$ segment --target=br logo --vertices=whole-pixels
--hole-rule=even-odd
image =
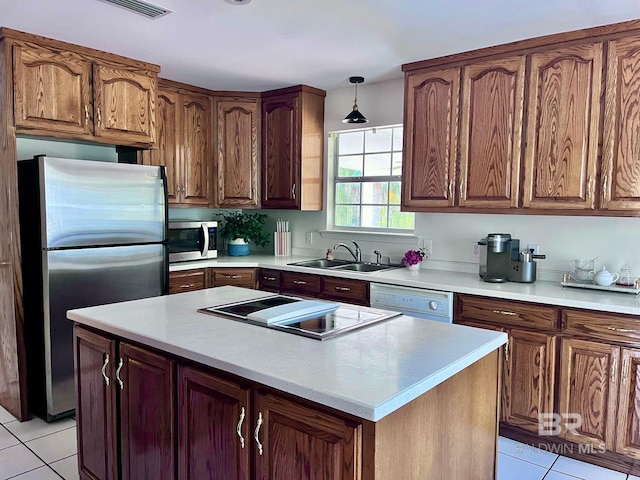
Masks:
[[[583,421],[581,414],[576,413],[566,413],[562,414],[552,413],[541,413],[538,417],[538,434],[542,436],[556,436],[565,431],[577,435],[580,433],[578,431],[582,425]]]

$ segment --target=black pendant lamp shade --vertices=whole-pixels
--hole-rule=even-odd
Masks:
[[[350,82],[355,84],[355,95],[353,109],[341,122],[351,124],[356,124],[367,123],[368,119],[358,110],[357,99],[357,85],[364,82],[364,77],[354,76],[349,78]]]

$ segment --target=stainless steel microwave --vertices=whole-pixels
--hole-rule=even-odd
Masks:
[[[216,236],[218,223],[214,221],[207,222],[193,221],[169,221],[168,240],[169,262],[175,262],[216,258],[217,256],[217,240]]]

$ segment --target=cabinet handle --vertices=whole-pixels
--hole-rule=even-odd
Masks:
[[[622,385],[625,385],[627,380],[627,376],[628,362],[629,358],[628,357],[624,360],[622,368]]]
[[[593,189],[593,176],[589,176],[588,183],[587,199],[592,197]]]
[[[97,109],[98,125],[97,125],[99,129],[101,126],[101,111],[99,106]]]
[[[451,198],[453,197],[452,193],[453,189],[453,180],[450,180],[449,184],[448,185],[448,194],[449,198]],[[446,196],[446,191],[445,194]]]
[[[84,107],[85,115],[85,126],[87,126],[89,121],[89,116],[88,107],[85,103]]]
[[[236,275],[224,274],[224,277],[228,279],[235,279],[242,278],[242,275]]]
[[[460,180],[459,193],[460,197],[464,197],[463,193],[464,191],[464,179],[462,179]]]
[[[263,280],[268,281],[276,281],[276,277],[263,276]]]
[[[518,314],[513,312],[501,310],[492,310],[492,312],[498,314],[502,315],[517,316]]]
[[[183,284],[182,286],[181,284],[179,288],[190,288],[194,286],[194,284]]]
[[[352,290],[348,287],[336,286],[335,289],[336,291],[349,292]]]
[[[106,374],[106,369],[109,363],[109,353],[105,354],[105,358],[104,363],[101,370],[103,376],[106,384],[108,387],[110,384],[110,380],[108,376]]]
[[[259,455],[262,456],[263,454],[263,446],[260,441],[259,438],[259,432],[263,422],[262,412],[259,412],[257,423],[254,433],[254,438],[256,442],[258,450]]]
[[[508,340],[506,344],[505,345],[504,349],[505,363],[509,364],[508,363],[509,359],[509,346],[510,338],[508,338]]]
[[[603,189],[603,199],[607,200],[607,192],[608,186],[607,188],[608,182],[608,176],[609,175],[605,174],[603,180],[602,191]]]
[[[614,357],[611,368],[611,379],[612,383],[616,383],[616,368],[617,362],[615,358]]]
[[[307,283],[306,281],[300,280],[293,280],[293,283],[297,285],[306,285]]]
[[[121,357],[118,366],[116,370],[116,378],[117,380],[121,390],[125,389],[124,388],[124,386],[123,382],[120,377],[120,372],[123,366],[123,360]]]
[[[292,197],[295,201],[296,195],[296,184],[294,183],[292,187]]]
[[[608,326],[607,329],[611,331],[623,333],[633,333],[637,331],[633,329],[628,329],[612,327]]]
[[[240,441],[240,444],[241,448],[245,448],[245,440],[241,432],[241,430],[245,417],[245,408],[243,407],[242,406],[239,419],[236,430],[238,436]]]

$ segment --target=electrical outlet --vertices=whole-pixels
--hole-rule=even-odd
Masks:
[[[478,260],[479,258],[480,251],[480,247],[477,242],[473,242],[471,251],[471,255],[473,259]]]
[[[531,244],[527,244],[527,249],[529,250],[533,249],[533,253],[535,254],[539,254],[539,245],[537,244],[533,244],[529,243]]]
[[[309,245],[311,245],[313,242],[313,233],[310,231],[306,232],[305,233],[305,243]]]
[[[422,240],[422,247],[424,251],[427,256],[431,256],[433,253],[433,249],[432,240]]]

